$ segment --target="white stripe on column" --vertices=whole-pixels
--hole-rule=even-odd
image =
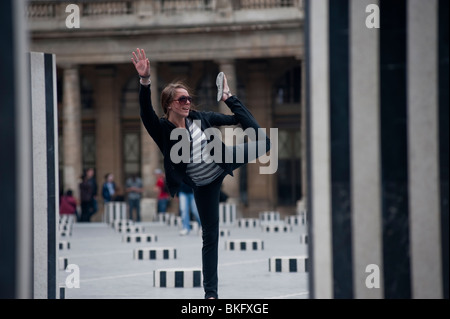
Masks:
[[[331,239],[331,201],[330,192],[331,188],[330,161],[330,125],[329,114],[330,110],[329,91],[329,23],[328,17],[329,7],[328,0],[310,0],[310,7],[310,80],[310,109],[311,117],[310,121],[311,129],[311,182],[313,218],[312,233],[314,270],[313,274],[314,290],[314,299],[333,298],[332,254]]]
[[[175,287],[175,271],[177,270],[167,270],[166,273],[166,287]]]
[[[32,258],[33,252],[33,248],[32,244],[33,238],[32,232],[33,228],[32,207],[32,127],[30,109],[29,90],[24,88],[25,78],[30,76],[29,69],[28,56],[23,53],[28,52],[27,23],[27,19],[25,19],[25,9],[26,1],[21,0],[17,1],[11,1],[13,12],[13,21],[14,25],[12,29],[13,33],[14,45],[12,49],[17,58],[14,59],[16,76],[14,85],[15,91],[10,93],[15,95],[16,103],[16,108],[15,125],[17,137],[17,145],[16,156],[18,160],[16,169],[17,183],[16,189],[14,190],[17,200],[16,216],[11,216],[11,218],[16,218],[16,251],[17,277],[13,279],[16,283],[16,290],[15,297],[21,299],[32,298],[33,264]]]
[[[46,106],[45,73],[44,54],[33,52],[30,55],[31,79],[32,122],[33,142],[33,196],[34,200],[33,207],[33,220],[34,226],[33,230],[34,242],[34,299],[47,299],[47,290],[48,280],[47,271],[48,249],[47,245],[48,239],[47,214],[48,210],[47,191],[47,165]]]
[[[55,210],[54,214],[55,222],[54,228],[55,234],[58,234],[59,207],[59,159],[58,136],[58,113],[57,90],[56,58],[55,54],[52,54],[52,61],[53,95],[53,121],[54,125],[53,130],[53,136],[54,140],[53,144],[54,150],[54,194],[56,195],[54,199],[55,205]],[[55,298],[60,300],[60,290],[58,284],[59,280],[58,271],[56,271],[56,275],[55,280],[56,285],[55,289],[56,293]],[[59,252],[57,238],[54,243],[55,247],[55,263],[58,258]]]
[[[410,229],[412,280],[412,298],[442,298],[442,269],[440,237],[439,179],[438,168],[439,163],[438,146],[438,94],[437,87],[438,79],[437,42],[438,1],[434,0],[427,1],[419,0],[409,0],[407,9],[408,33],[408,131],[409,193]]]
[[[365,22],[367,16],[366,7],[371,4],[378,4],[378,0],[351,0],[350,7],[350,74],[351,90],[350,94],[351,132],[351,164],[352,224],[353,268],[354,295],[356,299],[383,298],[383,288],[377,289],[367,289],[365,282],[368,275],[365,271],[368,264],[377,264],[381,269],[383,265],[382,254],[381,208],[380,180],[381,176],[380,163],[380,128],[379,49],[379,29],[367,29]],[[380,277],[380,283],[384,282]],[[380,271],[380,276],[384,272]]]
[[[192,288],[193,286],[193,271],[184,271],[183,274],[183,287],[186,288]]]

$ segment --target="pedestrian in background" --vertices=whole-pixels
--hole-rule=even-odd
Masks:
[[[90,219],[92,215],[93,209],[92,201],[93,197],[93,189],[91,184],[88,179],[88,175],[84,172],[81,178],[82,180],[80,184],[79,185],[80,195],[81,207],[81,211],[80,222],[90,222]]]
[[[158,213],[164,213],[166,212],[169,205],[169,199],[170,195],[168,190],[167,188],[165,176],[162,170],[161,169],[157,169],[156,168],[155,173],[157,180],[154,189],[157,194],[157,203]]]
[[[140,178],[135,174],[134,174],[126,180],[126,190],[128,202],[129,214],[129,219],[133,221],[133,210],[136,210],[136,217],[135,222],[141,222],[140,209],[140,202],[143,190],[142,186],[142,182]]]
[[[111,173],[107,173],[104,178],[105,180],[103,184],[102,191],[102,196],[105,204],[111,201],[113,201],[117,190],[114,180],[114,175]]]
[[[88,181],[91,185],[92,191],[92,207],[91,214],[94,215],[98,210],[98,200],[97,202],[98,186],[96,181],[95,170],[92,168],[88,168],[86,171]]]
[[[193,189],[189,186],[184,183],[181,183],[178,194],[180,211],[181,211],[181,215],[183,228],[180,232],[180,235],[184,236],[189,234],[191,229],[191,223],[190,225],[191,217],[191,211],[195,219],[198,223],[200,228],[201,223],[197,207],[194,196]]]
[[[73,191],[69,189],[66,192],[62,197],[61,195],[60,204],[60,215],[71,215],[77,217],[77,204],[76,200],[73,196]]]

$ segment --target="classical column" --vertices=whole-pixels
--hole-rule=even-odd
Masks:
[[[76,198],[79,198],[79,178],[82,173],[82,153],[81,130],[81,112],[80,89],[79,71],[77,66],[64,66],[63,77],[63,141],[64,163],[64,168],[63,172],[64,176],[64,190],[71,189],[74,191]]]
[[[152,189],[156,182],[154,172],[156,168],[162,168],[160,164],[162,156],[161,152],[141,122],[141,165],[142,179],[144,191],[143,197],[147,198],[156,195]],[[160,105],[160,99],[158,87],[158,71],[156,62],[151,62],[151,92],[152,104],[157,114],[161,116],[162,112]],[[136,81],[139,81],[138,77],[136,75]]]
[[[309,247],[309,256],[312,266],[309,279],[310,297],[320,299],[328,299],[333,297],[333,286],[331,216],[331,198],[330,194],[331,184],[331,173],[329,165],[330,157],[330,129],[328,124],[330,120],[330,113],[329,106],[330,102],[329,91],[330,74],[329,63],[329,21],[323,17],[328,17],[329,11],[329,1],[323,0],[311,0],[306,2],[306,12],[308,16],[307,53],[307,89],[308,157],[308,175],[309,185],[308,204],[311,239]]]
[[[2,51],[0,62],[0,94],[1,98],[0,117],[0,146],[5,155],[1,157],[0,174],[0,184],[1,188],[0,199],[2,206],[0,213],[0,299],[27,299],[33,297],[33,253],[32,238],[33,234],[32,175],[32,133],[29,82],[29,61],[26,53],[28,49],[28,39],[26,27],[25,1],[21,0],[0,1],[0,35],[3,47],[9,49]]]
[[[219,66],[219,71],[224,72],[227,78],[231,93],[235,95],[237,94],[236,89],[237,89],[236,82],[237,81],[234,60],[219,60],[217,62]],[[239,169],[234,171],[234,177],[228,176],[224,179],[223,186],[223,191],[232,199],[238,201],[240,192],[239,185],[240,173],[239,175]],[[225,114],[233,114],[224,102],[220,102],[219,107],[219,112]],[[233,145],[232,135],[228,137],[224,135],[224,131],[222,128],[222,136],[224,137],[224,141],[226,145]]]
[[[274,136],[270,136],[270,128],[272,127],[271,118],[271,83],[267,71],[269,67],[265,62],[250,62],[248,69],[248,73],[247,94],[246,105],[262,128],[266,128],[266,134],[271,138],[272,146],[270,163],[262,164],[258,160],[254,163],[247,164],[247,184],[249,207],[249,213],[256,216],[258,212],[272,209],[274,193],[274,174],[261,174],[260,168],[269,164],[273,164],[275,148],[278,144],[273,139]]]
[[[301,94],[301,121],[300,125],[301,143],[301,165],[300,169],[301,173],[301,200],[308,211],[308,205],[307,200],[308,190],[307,167],[307,143],[306,124],[307,126],[306,115],[306,67],[303,56],[299,61],[301,69],[301,88],[300,86]]]
[[[121,86],[116,80],[116,69],[112,66],[99,66],[97,69],[97,80],[94,88],[95,96],[95,105],[96,123],[95,127],[96,137],[96,168],[100,182],[103,182],[103,177],[108,173],[114,174],[114,180],[118,188],[118,194],[124,194],[123,165],[123,156],[122,152],[123,146],[120,107],[120,102]]]

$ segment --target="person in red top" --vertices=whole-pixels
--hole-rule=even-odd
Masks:
[[[158,211],[156,212],[161,213],[166,213],[169,202],[169,199],[170,195],[167,188],[164,174],[161,169],[157,169],[156,168],[155,173],[157,180],[154,189],[158,196],[157,195],[158,203],[157,205]]]
[[[73,194],[72,190],[68,190],[61,198],[60,205],[60,215],[76,215],[76,211],[77,205],[76,200],[73,196]]]

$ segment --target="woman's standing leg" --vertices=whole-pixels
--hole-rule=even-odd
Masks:
[[[202,237],[203,241],[202,254],[203,282],[205,293],[205,299],[210,298],[218,298],[218,252],[219,230],[219,195],[223,177],[221,176],[209,185],[198,187],[194,194],[202,226]]]

